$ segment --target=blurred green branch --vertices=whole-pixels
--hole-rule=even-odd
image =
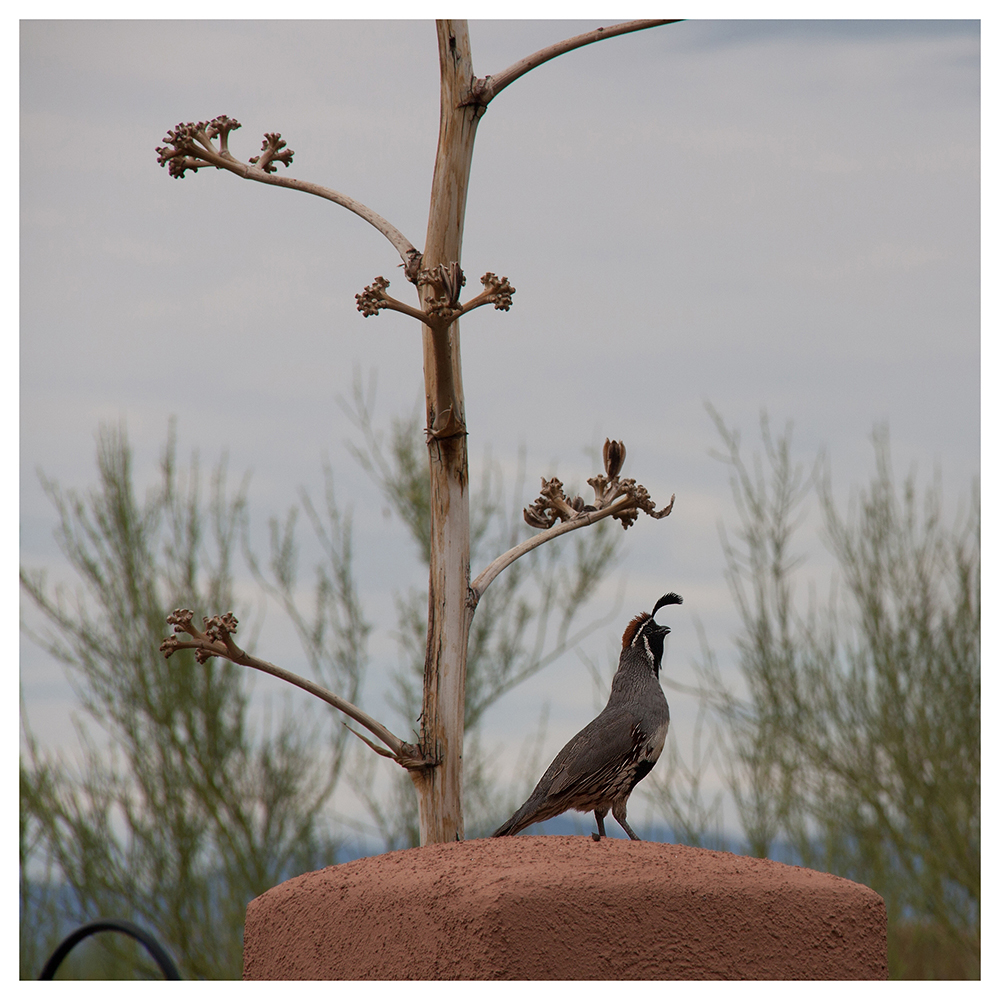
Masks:
[[[792,460],[791,429],[775,439],[762,417],[763,455],[745,464],[738,435],[710,408],[724,446],[739,523],[733,535],[721,532],[730,587],[742,625],[736,648],[744,693],[735,693],[723,680],[708,643],[699,668],[703,703],[714,708],[728,779],[751,854],[763,856],[791,848],[800,863],[866,883],[885,897],[890,919],[890,973],[901,976],[918,939],[953,956],[948,968],[978,977],[980,892],[980,508],[977,482],[958,517],[946,520],[940,476],[920,493],[914,472],[898,487],[892,472],[887,429],[874,431],[875,471],[869,486],[856,492],[844,513],[836,501],[828,465],[822,458],[808,471]],[[838,567],[824,604],[811,588],[805,611],[796,601],[796,583],[802,559],[795,554],[795,538],[815,493],[823,523],[823,538]],[[676,787],[660,791],[660,810],[681,830],[685,816],[695,838],[707,823],[698,795],[686,800]],[[680,775],[695,793],[704,762],[696,761],[694,770]]]

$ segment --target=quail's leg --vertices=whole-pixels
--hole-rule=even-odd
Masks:
[[[632,840],[640,840],[630,827],[626,821],[626,805],[624,802],[619,804],[613,804],[612,813],[615,819]]]
[[[607,813],[607,810],[595,810],[595,815],[599,833],[593,837],[597,841],[607,836],[605,830],[604,819]]]

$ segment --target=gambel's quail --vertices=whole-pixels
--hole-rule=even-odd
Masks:
[[[639,840],[626,821],[627,799],[638,782],[649,773],[662,752],[669,724],[669,708],[658,679],[666,636],[671,629],[656,623],[654,616],[662,606],[682,603],[682,597],[670,592],[657,601],[651,614],[641,613],[624,630],[620,660],[606,708],[595,719],[568,742],[552,762],[525,803],[492,836],[508,836],[571,809],[583,812],[594,811],[598,828],[597,840],[606,836],[604,819],[609,811],[632,840]]]

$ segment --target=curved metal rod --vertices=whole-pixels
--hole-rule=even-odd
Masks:
[[[39,980],[52,980],[59,965],[76,945],[87,937],[103,931],[113,931],[125,934],[140,942],[147,950],[163,973],[166,980],[181,980],[181,977],[170,955],[151,934],[129,921],[113,919],[100,919],[86,924],[70,934],[62,941],[45,964],[39,976]]]

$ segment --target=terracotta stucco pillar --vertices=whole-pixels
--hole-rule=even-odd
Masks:
[[[244,959],[246,979],[885,979],[886,975],[886,913],[882,898],[869,888],[831,875],[769,861],[673,845],[612,839],[596,843],[589,837],[518,837],[433,845],[366,858],[293,878],[251,901],[247,916]]]

